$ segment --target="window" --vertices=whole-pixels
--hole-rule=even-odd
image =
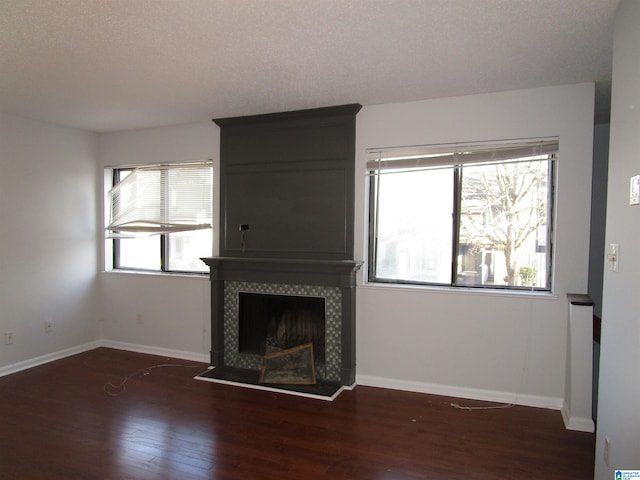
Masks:
[[[558,139],[549,140],[506,142],[501,143],[369,150],[367,154],[370,200],[369,280],[377,282],[441,285],[460,287],[550,291],[552,271],[553,175],[558,148]]]
[[[117,269],[143,270],[169,272],[204,273],[209,269],[200,259],[212,254],[212,208],[213,175],[211,162],[162,165],[154,165],[135,168],[117,168],[112,170],[113,186],[108,194],[109,220],[106,237],[112,241],[113,267]]]

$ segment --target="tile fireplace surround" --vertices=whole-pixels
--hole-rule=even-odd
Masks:
[[[210,268],[211,290],[211,366],[216,367],[230,367],[254,370],[260,370],[261,357],[249,354],[243,354],[238,351],[238,331],[239,317],[238,299],[240,293],[259,293],[281,295],[320,297],[325,299],[326,361],[317,373],[319,378],[349,386],[355,384],[355,274],[363,263],[349,260],[318,260],[212,257],[202,259]]]

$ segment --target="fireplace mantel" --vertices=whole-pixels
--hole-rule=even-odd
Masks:
[[[211,279],[247,281],[271,283],[287,283],[311,285],[335,286],[349,288],[355,287],[355,274],[362,265],[362,261],[340,260],[318,260],[296,259],[262,258],[216,257],[206,257],[201,260],[210,267]]]
[[[340,288],[341,322],[341,353],[340,384],[351,385],[355,383],[355,305],[356,273],[362,265],[361,261],[341,260],[320,260],[224,257],[206,257],[201,260],[210,267],[211,291],[211,314],[212,320],[211,343],[211,365],[215,367],[225,367],[224,321],[225,317],[224,304],[225,282],[250,282],[264,284],[333,287]]]

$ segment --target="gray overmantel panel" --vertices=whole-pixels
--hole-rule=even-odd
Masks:
[[[221,229],[221,256],[245,257],[322,259],[333,260],[353,259],[353,242],[355,167],[355,116],[362,106],[355,104],[342,106],[291,112],[214,120],[221,128],[221,198],[220,207]],[[240,225],[245,225],[247,230],[241,231]]]

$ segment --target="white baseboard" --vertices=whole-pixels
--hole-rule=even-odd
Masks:
[[[171,349],[145,345],[135,344],[110,340],[99,340],[99,346],[148,354],[193,361],[209,363],[210,359],[209,355],[205,354]]]
[[[101,347],[111,348],[155,355],[186,360],[209,363],[210,359],[209,355],[172,349],[107,340],[98,340],[80,345],[5,366],[0,368],[0,377],[15,373],[73,355],[92,350]]]
[[[446,396],[466,399],[527,406],[557,410],[561,410],[563,403],[562,398],[517,394],[519,393],[486,390],[452,386],[448,385],[426,383],[413,381],[401,380],[365,375],[357,375],[356,384],[362,385],[421,393]]]
[[[0,368],[0,377],[15,373],[44,364],[70,356],[92,350],[101,346],[101,341],[94,341],[66,349],[12,364]]]
[[[589,418],[572,416],[570,409],[566,402],[563,402],[561,412],[564,423],[567,430],[572,430],[593,433],[595,430],[595,425],[593,419]]]

